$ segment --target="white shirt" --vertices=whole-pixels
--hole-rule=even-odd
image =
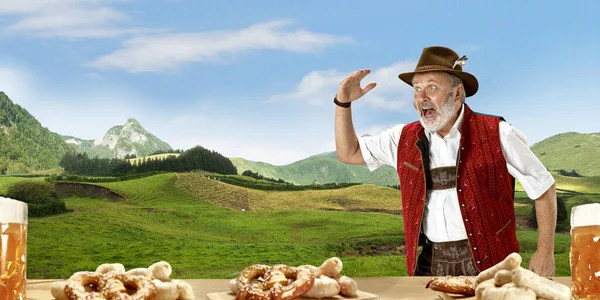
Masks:
[[[501,147],[507,164],[508,172],[521,183],[529,198],[537,199],[554,183],[554,179],[543,165],[530,149],[523,134],[506,122],[501,121],[499,125]],[[428,190],[423,223],[423,232],[432,242],[441,242],[461,240],[467,238],[459,206],[456,187],[443,190]],[[359,137],[359,145],[368,169],[372,171],[383,165],[390,165],[397,169],[397,156],[398,144],[404,124],[400,124],[384,131],[376,136]],[[459,129],[463,119],[464,111],[464,105],[459,116],[448,135],[442,138],[438,133],[425,130],[425,134],[430,143],[430,169],[448,166],[455,166],[457,158],[461,134]]]

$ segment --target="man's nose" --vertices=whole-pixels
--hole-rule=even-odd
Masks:
[[[423,91],[417,92],[417,98],[418,102],[424,102],[429,100],[425,91],[426,90],[421,90]]]

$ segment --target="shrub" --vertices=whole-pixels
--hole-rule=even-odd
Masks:
[[[7,191],[7,197],[15,199],[29,203],[40,203],[49,200],[56,199],[56,192],[53,184],[45,181],[33,181],[27,180],[25,181],[20,181],[16,182],[10,186]]]
[[[69,211],[66,207],[65,203],[57,198],[55,187],[53,184],[46,181],[18,181],[8,187],[7,197],[23,201],[28,203],[28,217],[39,217],[57,214]]]
[[[28,215],[31,217],[41,217],[46,216],[53,215],[69,211],[66,207],[66,205],[63,201],[56,199],[52,199],[54,200],[49,200],[42,203],[28,204]]]

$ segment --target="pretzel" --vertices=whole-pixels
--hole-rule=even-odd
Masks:
[[[237,278],[237,289],[236,300],[243,300],[247,299],[258,300],[289,300],[297,298],[306,293],[314,285],[314,277],[308,269],[292,267],[285,265],[276,265],[272,267],[260,264],[255,264],[244,269]],[[258,278],[259,283],[252,283]],[[294,280],[289,284],[289,279]]]
[[[124,273],[110,272],[105,274],[101,277],[99,285],[102,287],[102,293],[106,299],[143,300],[153,300],[157,293],[157,286],[148,278],[143,276],[129,275]],[[131,290],[133,294],[129,294]]]
[[[81,271],[73,274],[66,282],[64,288],[64,292],[67,297],[74,300],[79,299],[105,299],[101,291],[102,286],[101,286],[100,282],[103,275],[99,273],[93,272]]]
[[[426,284],[426,288],[430,288],[433,290],[453,294],[458,294],[467,296],[471,296],[475,295],[475,290],[477,286],[476,276],[445,276],[443,277],[437,277],[431,280]]]
[[[237,286],[236,288],[238,294],[242,289],[244,287],[249,286],[253,284],[252,280],[256,280],[262,277],[270,268],[270,266],[261,264],[256,264],[249,266],[243,270],[237,278],[236,282]]]

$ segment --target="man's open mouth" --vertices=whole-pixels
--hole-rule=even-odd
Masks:
[[[436,114],[436,110],[432,108],[424,108],[426,109],[422,109],[422,116],[424,116],[426,118],[434,118]]]

